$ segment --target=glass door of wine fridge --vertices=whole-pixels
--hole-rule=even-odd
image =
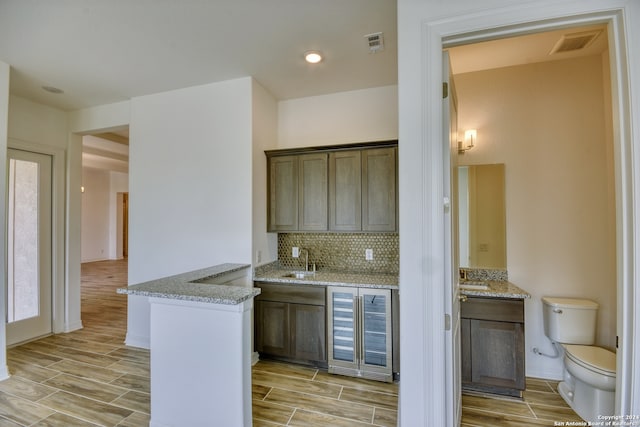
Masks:
[[[329,372],[339,374],[362,377],[392,382],[391,291],[384,289],[352,288],[345,287],[328,287],[328,314]]]

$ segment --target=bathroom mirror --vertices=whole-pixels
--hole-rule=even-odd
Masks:
[[[458,166],[458,205],[459,263],[460,267],[496,269],[506,269],[506,225],[505,202],[505,169],[504,164],[491,164],[489,165]]]

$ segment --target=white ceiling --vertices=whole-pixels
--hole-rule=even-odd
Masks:
[[[122,101],[137,96],[251,75],[279,100],[397,84],[396,0],[97,0],[0,0],[0,60],[12,65],[10,90],[13,94],[66,110],[70,110]],[[364,35],[384,32],[385,50],[371,55]],[[314,66],[304,63],[303,52],[317,49],[325,55],[324,61]],[[55,95],[40,89],[45,85],[60,88],[65,94]]]
[[[279,100],[397,84],[396,0],[46,0],[0,0],[0,59],[12,66],[10,89],[13,94],[65,110],[70,110],[127,100],[133,97],[196,85],[242,77],[252,76]],[[452,68],[455,74],[507,66],[599,53],[607,48],[606,30],[586,50],[549,56],[551,49],[562,34],[588,30],[588,27],[542,33],[451,48]],[[364,35],[380,31],[384,33],[385,50],[374,54],[369,52]],[[303,62],[303,52],[317,49],[326,56],[323,62],[314,66]],[[45,85],[61,88],[65,93],[55,95],[42,90]]]
[[[600,54],[608,48],[606,25],[597,25],[568,28],[540,33],[528,34],[516,37],[488,41],[479,43],[463,45],[449,49],[450,55],[451,67],[454,74],[459,74],[503,67],[550,61],[561,60],[589,55]],[[592,31],[600,31],[600,33],[591,44],[583,49],[569,52],[550,54],[557,42],[564,36],[591,32]]]
[[[128,173],[129,150],[129,146],[126,144],[91,135],[85,135],[83,138],[83,144],[82,163],[83,167]]]

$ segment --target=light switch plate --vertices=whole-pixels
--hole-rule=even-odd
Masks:
[[[299,247],[292,247],[292,257],[294,258],[298,258],[299,256]]]

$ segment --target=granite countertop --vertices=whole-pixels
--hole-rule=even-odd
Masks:
[[[291,277],[284,277],[293,271],[292,269],[279,267],[277,263],[261,266],[255,269],[254,277],[254,281],[287,284],[298,284],[328,286],[362,287],[367,288],[392,289],[398,290],[398,274],[340,272],[325,270],[320,270],[314,273],[301,278]]]
[[[261,289],[251,287],[235,286],[215,283],[218,278],[222,283],[225,275],[250,268],[250,265],[227,263],[154,280],[117,289],[117,294],[124,294],[172,299],[230,305],[237,305],[259,294]]]
[[[526,299],[531,297],[530,294],[512,283],[505,281],[488,280],[483,282],[487,284],[488,289],[464,289],[460,286],[460,293],[463,295],[475,297],[496,298],[521,299]],[[475,281],[471,281],[467,283],[478,283]],[[460,285],[464,285],[465,282],[461,282]]]

